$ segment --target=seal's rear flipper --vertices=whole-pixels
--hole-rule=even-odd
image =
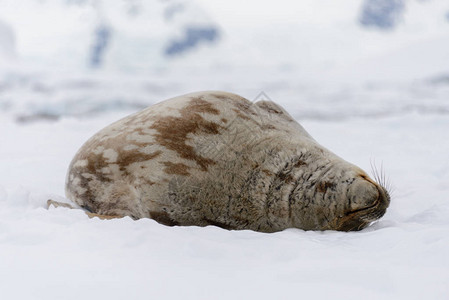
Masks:
[[[47,209],[48,209],[52,206],[56,208],[59,207],[63,207],[71,209],[76,209],[71,204],[60,202],[49,199],[48,201],[47,199]],[[118,218],[122,218],[122,216],[114,216],[102,215],[93,213],[86,211],[85,210],[86,215],[90,218],[98,217],[100,219],[104,220]]]
[[[85,213],[87,214],[89,218],[93,218],[97,217],[102,220],[107,220],[119,218],[123,218],[123,216],[114,216],[104,215],[88,212],[86,211]]]
[[[75,208],[71,205],[67,203],[59,202],[50,199],[48,200],[47,201],[47,209],[48,209],[52,206],[56,208],[59,207],[64,207],[68,208],[73,209]]]

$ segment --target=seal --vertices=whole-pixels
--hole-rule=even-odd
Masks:
[[[165,225],[200,226],[212,225],[235,230],[247,229],[264,232],[275,232],[290,228],[298,228],[306,230],[332,230],[349,231],[362,229],[383,216],[390,202],[390,197],[386,189],[356,166],[347,162],[320,145],[281,107],[270,101],[253,102],[234,94],[217,91],[208,91],[188,94],[161,102],[107,126],[87,141],[76,154],[68,169],[66,184],[66,196],[92,215],[108,218],[129,216],[135,219],[150,218]]]

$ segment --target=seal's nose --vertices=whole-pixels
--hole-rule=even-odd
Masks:
[[[355,178],[354,182],[350,186],[348,195],[349,197],[349,201],[350,211],[353,212],[374,207],[379,204],[379,202],[383,200],[382,192],[381,191],[377,184],[365,175],[360,175]]]
[[[361,230],[367,226],[372,222],[378,219],[384,215],[390,202],[388,192],[381,186],[364,174],[356,176],[348,188],[347,196],[348,200],[347,209],[344,216],[339,219],[340,224],[337,226],[338,230],[345,231]]]

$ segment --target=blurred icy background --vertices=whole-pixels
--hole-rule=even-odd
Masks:
[[[235,1],[141,0],[0,0],[0,109],[22,118],[31,115],[54,117],[62,115],[83,115],[117,109],[143,107],[171,96],[197,90],[223,89],[253,98],[262,90],[299,116],[328,118],[364,115],[394,114],[413,111],[447,113],[449,109],[446,100],[449,77],[449,1],[442,0],[347,0],[334,3],[324,0]]]
[[[0,0],[0,288],[2,299],[300,299],[449,299],[449,0],[278,0],[274,1],[238,0]],[[64,201],[64,183],[67,166],[81,144],[98,130],[121,117],[162,100],[189,92],[212,89],[229,91],[253,100],[262,90],[274,101],[282,105],[322,144],[343,157],[369,171],[370,160],[383,165],[395,188],[390,208],[381,220],[363,231],[354,233],[287,231],[274,234],[247,232],[229,232],[212,226],[205,228],[169,228],[150,220],[134,221],[128,218],[108,221],[87,218],[80,210],[44,209],[47,198]]]

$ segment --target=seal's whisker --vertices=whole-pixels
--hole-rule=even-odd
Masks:
[[[391,197],[391,196],[394,192],[395,190],[393,185],[390,179],[391,178],[387,178],[385,184],[385,188],[387,191],[389,196]]]
[[[394,190],[390,178],[387,177],[386,174],[383,164],[383,162],[380,163],[380,167],[378,168],[376,163],[375,160],[370,160],[371,170],[373,177],[377,184],[378,184],[386,190],[389,195],[391,195]]]
[[[378,182],[379,184],[379,180],[377,167],[375,163],[375,160],[371,159],[370,160],[371,172],[373,177],[377,184]]]

